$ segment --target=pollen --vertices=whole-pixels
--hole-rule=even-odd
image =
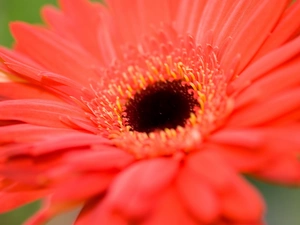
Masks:
[[[138,49],[131,55],[129,50],[124,60],[118,62],[105,72],[105,81],[101,87],[95,88],[97,97],[88,103],[94,116],[92,120],[98,125],[100,134],[110,139],[119,147],[133,154],[138,158],[162,156],[176,154],[183,152],[187,153],[199,147],[207,135],[222,124],[222,120],[226,114],[228,98],[226,94],[226,76],[219,65],[217,53],[212,50],[208,51],[201,46],[197,46],[191,37],[174,40],[160,39],[156,36],[159,48],[150,47],[145,44],[144,49]],[[177,43],[181,43],[179,47],[175,47]]]

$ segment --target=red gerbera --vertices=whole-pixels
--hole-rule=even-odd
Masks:
[[[83,208],[76,221],[75,225],[98,224],[215,224],[261,224],[264,210],[263,201],[259,195],[239,174],[245,173],[269,180],[287,184],[300,184],[300,164],[299,160],[300,102],[300,53],[300,21],[296,19],[300,12],[300,1],[282,0],[228,0],[224,1],[186,0],[144,0],[128,1],[107,0],[107,6],[83,0],[60,0],[62,10],[46,6],[42,12],[48,27],[30,25],[23,23],[13,23],[11,29],[17,43],[13,51],[1,47],[1,67],[3,80],[0,87],[1,100],[0,104],[1,176],[1,199],[0,210],[3,212],[46,196],[44,207],[27,224],[41,224],[53,216],[81,204]]]

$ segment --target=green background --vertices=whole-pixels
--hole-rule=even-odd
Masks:
[[[256,181],[251,181],[261,192],[265,198],[268,206],[268,212],[266,216],[269,225],[300,225],[300,189],[279,187]],[[8,25],[10,21],[20,20],[32,23],[41,23],[40,15],[39,11],[41,6],[45,4],[56,4],[56,0],[0,0],[0,44],[8,47],[12,47],[13,40],[9,32]],[[34,203],[18,209],[13,212],[1,215],[0,216],[0,225],[19,225],[31,214],[39,208],[39,203]],[[59,222],[54,222],[54,224],[58,224]],[[64,225],[68,225],[63,222]]]

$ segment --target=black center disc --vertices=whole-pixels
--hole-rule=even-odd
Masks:
[[[135,94],[134,98],[129,100],[126,105],[123,116],[127,125],[131,127],[133,131],[149,133],[156,130],[162,130],[166,128],[172,129],[178,126],[184,126],[191,113],[194,113],[195,106],[199,106],[198,101],[193,96],[190,90],[191,88],[185,85],[183,85],[181,80],[175,80],[177,81],[157,82],[149,86],[145,89]]]

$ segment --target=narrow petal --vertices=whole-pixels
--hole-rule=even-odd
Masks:
[[[235,25],[234,29],[238,32],[234,35],[229,33],[233,40],[231,44],[226,50],[222,56],[221,62],[221,66],[226,67],[226,65],[230,65],[230,63],[234,57],[238,54],[242,55],[239,65],[238,73],[246,66],[259,49],[265,40],[268,36],[270,32],[274,27],[287,6],[291,0],[281,0],[271,1],[265,0],[263,1],[253,1],[254,3],[251,8],[252,9],[247,11],[243,10],[243,15],[238,14],[242,19],[242,26],[239,27],[239,30]],[[229,26],[228,28],[227,28],[226,26],[222,29],[230,29],[232,32],[233,28]],[[224,40],[222,35],[219,35],[220,41]],[[251,48],[247,47],[251,45]],[[245,2],[250,2],[248,1],[242,1]],[[250,9],[249,5],[247,8]],[[239,17],[238,20],[241,20]]]
[[[264,146],[265,150],[270,153],[267,161],[259,168],[255,171],[252,172],[262,178],[270,181],[284,184],[295,185],[300,185],[300,162],[299,158],[300,152],[300,140],[298,137],[300,130],[300,124],[292,124],[271,128],[266,128],[261,130],[264,132],[265,138],[265,142]]]
[[[268,159],[267,157],[263,151],[252,151],[246,148],[241,148],[239,145],[238,147],[233,145],[224,145],[217,143],[207,143],[203,148],[209,151],[213,154],[218,155],[224,159],[227,163],[229,165],[235,170],[240,172],[247,173],[253,171],[261,166]]]
[[[182,203],[190,213],[191,213],[200,221],[205,224],[209,224],[214,222],[217,218],[219,214],[219,207],[218,198],[216,194],[212,188],[204,182],[191,174],[189,174],[187,170],[182,170],[179,174],[176,182],[179,195]]]
[[[263,101],[273,96],[286,91],[293,88],[300,87],[300,76],[298,76],[300,69],[300,56],[298,58],[282,65],[274,70],[268,73],[264,76],[257,80],[253,81],[251,85],[238,94],[235,99],[235,108],[238,109],[248,104]]]
[[[300,99],[300,88],[296,89],[292,89],[283,93],[278,94],[267,99],[263,101],[257,102],[253,104],[248,105],[239,110],[235,111],[231,116],[227,124],[228,126],[239,127],[251,127],[260,125],[265,124],[269,122],[294,111],[298,110],[300,106],[300,102],[293,99]]]
[[[79,83],[73,80],[63,76],[43,70],[38,69],[34,67],[31,67],[18,61],[8,57],[5,55],[0,56],[5,59],[5,63],[8,68],[19,74],[26,79],[27,79],[49,91],[59,95],[62,98],[67,101],[70,101],[70,96],[80,99],[82,96],[87,100],[93,98],[94,96],[93,92],[89,89],[85,88]]]
[[[181,33],[191,33],[192,35],[196,34],[197,29],[200,22],[200,19],[202,19],[202,14],[205,7],[207,3],[207,0],[198,1],[192,0],[188,0],[184,1],[180,1],[179,4],[176,20],[176,26],[177,30]]]
[[[99,31],[103,22],[101,16],[106,9],[104,6],[98,3],[92,3],[88,1],[84,0],[73,0],[75,1],[60,0],[59,2],[62,8],[65,19],[62,24],[59,24],[55,21],[51,25],[58,29],[59,29],[61,25],[66,24],[68,28],[67,30],[71,32],[72,36],[77,40],[82,47],[96,58],[99,59],[100,63],[105,59],[105,55],[102,54],[99,43]],[[53,20],[53,12],[52,14],[52,22]],[[81,18],[85,18],[84,20]],[[48,13],[49,16],[49,10]]]
[[[103,202],[101,198],[96,198],[86,203],[86,204],[80,213],[77,219],[76,220],[74,225],[98,224],[121,225],[128,225],[128,219],[117,214],[109,210]]]
[[[200,182],[204,182],[210,186],[214,190],[219,193],[225,192],[230,190],[230,185],[231,181],[236,176],[234,171],[230,168],[220,156],[221,155],[207,149],[206,151],[196,153],[191,155],[187,160],[183,170],[186,176],[191,176],[194,180],[198,180]],[[216,206],[215,210],[219,208]]]
[[[106,145],[111,144],[110,141],[100,136],[79,132],[69,132],[65,134],[59,134],[48,136],[42,140],[26,144],[20,148],[11,148],[7,147],[6,150],[1,152],[1,154],[9,155],[28,154],[34,156],[42,155],[47,153],[56,152],[68,149],[85,148],[90,149],[94,145],[98,146],[99,149],[105,149]]]
[[[121,212],[121,214],[129,218],[134,218],[139,219],[145,216],[154,206],[157,199],[174,178],[175,175],[178,168],[178,162],[172,159],[156,158],[158,159],[151,159],[135,163],[119,175],[113,183],[107,195],[106,200],[111,207],[116,210]],[[155,177],[155,180],[151,179]]]
[[[268,37],[263,45],[256,55],[253,60],[254,61],[259,58],[263,55],[284,44],[299,33],[300,31],[300,22],[299,18],[300,10],[300,1],[294,1],[291,5],[286,11],[275,28]]]
[[[87,86],[89,82],[88,78],[97,80],[98,76],[95,71],[97,67],[97,61],[90,56],[77,46],[73,45],[51,32],[42,28],[36,27],[23,23],[12,23],[11,28],[12,32],[17,42],[17,49],[30,57],[50,71],[58,73],[75,80]]]
[[[222,203],[221,208],[222,214],[223,212],[224,217],[238,222],[247,224],[248,223],[254,223],[254,224],[258,222],[258,220],[262,220],[263,215],[265,206],[264,205],[263,198],[259,195],[257,191],[244,181],[240,178],[237,177],[232,183],[231,190],[221,197],[221,201]]]
[[[65,39],[69,40],[74,43],[78,43],[78,41],[71,31],[71,20],[68,20],[67,16],[59,9],[51,5],[47,5],[42,8],[41,14],[45,22],[49,27],[50,30],[52,30],[60,36],[64,38]]]
[[[143,225],[157,225],[162,224],[183,225],[199,225],[199,221],[198,221],[188,214],[186,210],[183,206],[177,195],[177,191],[173,188],[169,188],[159,201],[154,211],[150,214],[149,218],[147,217],[144,222],[140,223]]]
[[[0,99],[27,99],[31,98],[40,99],[50,100],[61,101],[61,100],[52,94],[48,92],[44,89],[34,85],[33,84],[12,82],[11,83],[5,82],[7,83],[0,83]],[[14,91],[17,90],[19,91]]]
[[[270,171],[266,168],[274,164],[269,162],[276,161],[277,166],[280,166],[280,159],[286,157],[294,161],[291,165],[298,162],[297,155],[299,152],[300,140],[296,137],[300,130],[299,125],[291,124],[285,124],[284,126],[262,127],[242,129],[226,129],[211,136],[209,140],[211,146],[207,149],[211,152],[216,152],[216,154],[221,155],[225,158],[227,162],[236,169],[248,173],[254,173],[264,167],[266,171]],[[278,180],[279,184],[283,178],[284,180],[283,172],[277,177],[282,177]],[[286,177],[289,177],[290,172],[287,169],[286,173]],[[281,162],[285,165],[285,161]],[[290,146],[287,149],[286,146]]]
[[[68,127],[63,123],[61,122],[60,117],[71,117],[80,118],[87,121],[85,118],[84,112],[70,105],[59,102],[43,100],[9,100],[0,102],[0,120],[17,120],[36,125],[41,125],[51,127]]]
[[[137,43],[141,41],[143,36],[150,33],[157,27],[164,23],[169,24],[172,22],[172,19],[175,15],[176,7],[178,0],[169,0],[165,1],[155,0],[145,0],[139,1],[125,0],[121,2],[113,0],[106,1],[109,8],[114,19],[115,31],[118,31],[119,37],[123,43]]]
[[[258,130],[248,129],[224,129],[224,130],[217,132],[213,134],[209,137],[209,141],[211,141],[217,143],[235,146],[247,149],[251,149],[253,150],[257,149],[264,144],[264,136]]]
[[[2,59],[2,56],[3,55],[16,60],[22,62],[27,65],[30,66],[40,69],[46,69],[44,68],[36,62],[30,58],[25,54],[23,54],[19,52],[5,48],[5,47],[0,46],[0,59]],[[4,61],[6,59],[4,58],[3,58]]]
[[[35,191],[28,191],[8,192],[0,192],[0,197],[1,201],[0,208],[0,213],[4,213],[14,209],[21,206],[37,200],[49,194],[49,191],[47,190],[37,190]]]
[[[119,169],[123,168],[128,165],[134,161],[134,157],[130,154],[124,151],[112,146],[106,145],[108,146],[93,146],[93,151],[80,151],[72,152],[65,154],[63,158],[63,162],[69,167],[71,167],[73,171],[98,170],[110,170]]]
[[[74,133],[77,131],[73,131],[69,129],[59,128],[54,128],[41,126],[37,126],[28,124],[17,124],[19,125],[4,126],[0,127],[0,140],[1,144],[10,143],[20,143],[31,142],[39,140],[44,140],[53,135],[62,135],[68,133]]]
[[[283,184],[286,185],[295,185],[300,186],[300,162],[299,157],[300,153],[292,155],[290,154],[282,154],[277,156],[272,159],[274,160],[270,160],[257,171],[254,171],[255,176],[257,176],[262,179]]]
[[[240,26],[243,21],[249,18],[249,14],[241,15],[239,10],[237,10],[241,7],[248,7],[249,12],[254,11],[253,8],[258,4],[254,2],[244,1],[230,0],[221,2],[217,0],[212,1],[203,1],[207,3],[204,8],[197,27],[195,35],[197,42],[203,44],[203,45],[207,44],[207,37],[208,32],[216,33],[215,37],[223,37],[224,40],[229,35],[222,35],[222,32],[219,31],[218,27],[224,27],[223,29],[227,32],[233,37],[238,29],[236,27]],[[208,40],[211,42],[214,40]],[[209,45],[214,43],[208,43]],[[231,18],[227,17],[231,16]]]
[[[241,90],[251,85],[253,81],[261,77],[272,70],[296,57],[299,53],[300,43],[300,36],[294,40],[279,48],[266,55],[259,60],[250,65],[243,72],[239,77],[239,78],[234,81],[230,84],[230,93]]]
[[[109,185],[114,177],[114,173],[97,173],[90,172],[79,175],[72,179],[61,184],[57,184],[53,189],[53,194],[51,197],[49,210],[54,214],[61,211],[61,208],[63,208],[69,203],[71,206],[75,203],[80,203],[85,201],[90,198],[99,194],[106,190]]]

